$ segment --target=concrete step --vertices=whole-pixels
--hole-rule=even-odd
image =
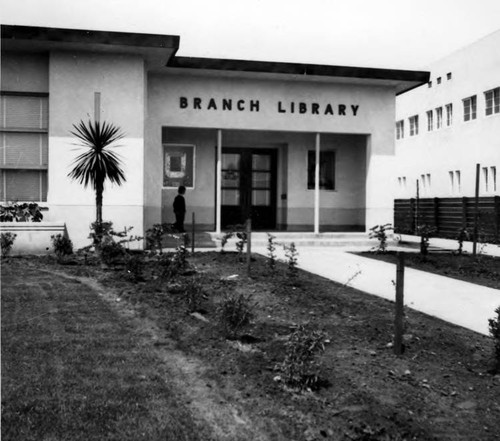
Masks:
[[[347,232],[327,233],[321,233],[317,234],[308,232],[270,232],[274,239],[274,243],[278,246],[289,245],[293,242],[298,247],[314,247],[318,246],[333,247],[365,247],[369,249],[377,244],[377,240],[369,239],[367,233],[351,233]],[[213,232],[195,232],[195,248],[220,248],[224,233],[220,234]],[[268,232],[252,232],[252,246],[259,247],[266,247],[268,244]],[[183,242],[180,234],[175,237],[169,236],[165,238],[163,244],[164,248],[175,248]],[[236,243],[240,240],[234,236],[228,239],[224,248],[229,251],[236,249]],[[189,247],[191,247],[191,234],[187,233],[189,240]]]

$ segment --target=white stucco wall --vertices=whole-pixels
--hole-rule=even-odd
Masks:
[[[53,52],[50,57],[49,82],[49,107],[50,111],[49,130],[49,180],[47,220],[61,220],[66,222],[69,236],[77,247],[88,244],[89,225],[95,220],[95,192],[90,188],[85,189],[67,176],[75,158],[83,149],[74,144],[78,141],[69,134],[74,124],[82,120],[94,119],[94,92],[101,93],[101,121],[111,122],[120,127],[125,134],[116,151],[122,159],[126,182],[121,186],[106,184],[103,199],[103,219],[112,221],[116,230],[132,226],[132,233],[143,235],[144,137],[144,66],[141,57],[105,54]]]
[[[477,162],[486,167],[495,167],[500,175],[500,113],[485,116],[485,101],[484,92],[500,86],[500,30],[454,53],[430,66],[432,87],[425,85],[397,97],[397,106],[396,121],[404,120],[405,128],[405,138],[396,141],[397,177],[405,176],[407,180],[407,190],[398,190],[397,197],[415,197],[416,189],[416,181],[423,173],[431,175],[431,191],[423,191],[423,196],[442,197],[456,196],[454,197],[473,196],[475,189],[475,172]],[[464,122],[464,112],[462,99],[477,95],[477,119]],[[461,171],[461,192],[452,192],[448,171]],[[409,116],[419,114],[420,124],[418,136],[409,136]],[[435,109],[441,105],[443,109],[443,127],[436,130],[436,116]],[[453,121],[450,127],[446,125],[446,106],[450,102],[453,106]],[[429,132],[427,128],[427,110],[434,110],[434,130]],[[500,195],[500,176],[497,176],[497,191],[485,192],[481,185],[481,195]],[[451,73],[451,79],[447,79],[447,73]],[[441,77],[441,85],[436,81]]]
[[[148,183],[146,187],[147,223],[159,222],[160,212],[156,207],[162,199],[162,174],[161,127],[202,128],[213,130],[213,137],[209,143],[212,149],[216,144],[216,129],[223,129],[223,145],[228,145],[224,133],[241,130],[296,133],[356,134],[369,136],[369,144],[364,153],[368,156],[361,162],[366,175],[361,185],[366,185],[366,224],[369,228],[373,222],[392,221],[393,177],[392,159],[394,152],[394,89],[387,87],[374,87],[341,83],[288,80],[261,80],[257,79],[173,74],[163,75],[155,74],[148,77],[148,110],[146,148],[146,168],[148,172]],[[303,155],[306,150],[314,148],[314,136],[311,136],[311,145],[293,147],[289,134],[285,139],[274,140],[279,143],[288,142],[288,167],[295,172],[295,168],[290,168],[293,162],[304,165]],[[313,198],[311,192],[289,188],[288,208],[310,208]],[[222,99],[232,99],[232,111],[222,109]],[[328,207],[328,200],[336,197],[322,192],[322,208]],[[201,109],[195,109],[195,98],[201,99]],[[333,115],[325,114],[328,104],[332,105]],[[339,115],[339,105],[345,105],[345,115]],[[299,111],[303,102],[307,110],[303,114]],[[313,103],[318,105],[318,114],[313,113]],[[242,100],[241,105],[242,111],[238,109],[238,100]],[[295,112],[291,113],[292,102]],[[250,101],[254,102],[252,111]]]

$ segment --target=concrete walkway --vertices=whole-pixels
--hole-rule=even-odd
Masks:
[[[488,336],[488,319],[493,317],[495,309],[500,306],[500,290],[474,284],[405,267],[405,305],[417,310]],[[298,263],[300,268],[310,272],[368,293],[391,300],[395,300],[395,293],[396,265],[363,257],[349,253],[347,249],[324,247],[301,247],[298,251]],[[253,251],[267,256],[267,250],[257,246]],[[283,253],[278,247],[279,259],[285,258]]]

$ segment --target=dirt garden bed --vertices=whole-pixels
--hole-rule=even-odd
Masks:
[[[188,439],[241,440],[497,440],[500,432],[500,375],[493,375],[492,339],[407,309],[406,316],[405,353],[400,357],[394,356],[392,348],[393,303],[300,271],[295,279],[288,277],[286,264],[279,264],[273,273],[264,257],[255,256],[250,277],[235,253],[209,252],[188,256],[189,270],[170,279],[161,278],[156,260],[146,260],[143,275],[136,280],[122,265],[107,267],[85,264],[81,260],[70,260],[71,265],[61,265],[48,258],[11,259],[3,265],[5,275],[23,280],[27,288],[38,283],[36,278],[49,275],[59,283],[82,284],[112,311],[111,317],[123,323],[123,330],[141,338],[137,358],[147,353],[143,375],[150,376],[154,370],[167,386],[166,391],[156,384],[155,400],[138,400],[151,410],[148,417],[162,415],[174,406],[164,395],[174,396],[182,421],[174,438],[167,437],[169,418],[156,418],[151,422],[159,426],[145,438],[132,431],[121,439]],[[284,360],[288,336],[301,323],[325,333],[325,351],[317,357],[319,381],[317,390],[298,390],[285,385],[279,366]],[[249,296],[256,305],[253,321],[236,339],[227,339],[218,323],[216,309],[228,293]],[[23,418],[16,411],[16,383],[2,378],[3,415],[19,417],[4,420],[2,425],[23,424]],[[24,355],[6,342],[18,338],[18,348],[24,347],[15,328],[3,332],[2,361],[14,363]],[[62,342],[57,354],[61,370],[66,358],[79,359],[78,349],[64,344],[65,333],[55,325],[52,340]],[[8,318],[12,311],[29,307],[11,293],[10,303],[2,296],[2,315]],[[65,418],[78,418],[78,405],[64,408],[64,402],[54,400],[52,412],[66,412]],[[100,439],[120,439],[111,429],[120,417],[119,405],[108,421],[109,433]],[[194,277],[202,288],[196,300],[186,295],[185,288]],[[122,379],[131,389],[145,379],[131,373]],[[69,388],[65,399],[84,400],[85,392],[74,396]],[[85,340],[85,327],[71,329]],[[38,432],[28,439],[41,439],[44,433]],[[29,300],[40,304],[47,300],[42,297]],[[34,418],[25,408],[24,419]],[[112,354],[112,339],[106,343]],[[128,401],[126,395],[114,399]],[[11,371],[3,369],[3,377]]]

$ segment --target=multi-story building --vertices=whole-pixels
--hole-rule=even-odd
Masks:
[[[420,197],[471,197],[475,195],[476,169],[479,163],[479,196],[500,196],[500,30],[430,65],[431,76],[428,83],[399,95],[396,101],[396,198],[415,198],[418,184]]]

